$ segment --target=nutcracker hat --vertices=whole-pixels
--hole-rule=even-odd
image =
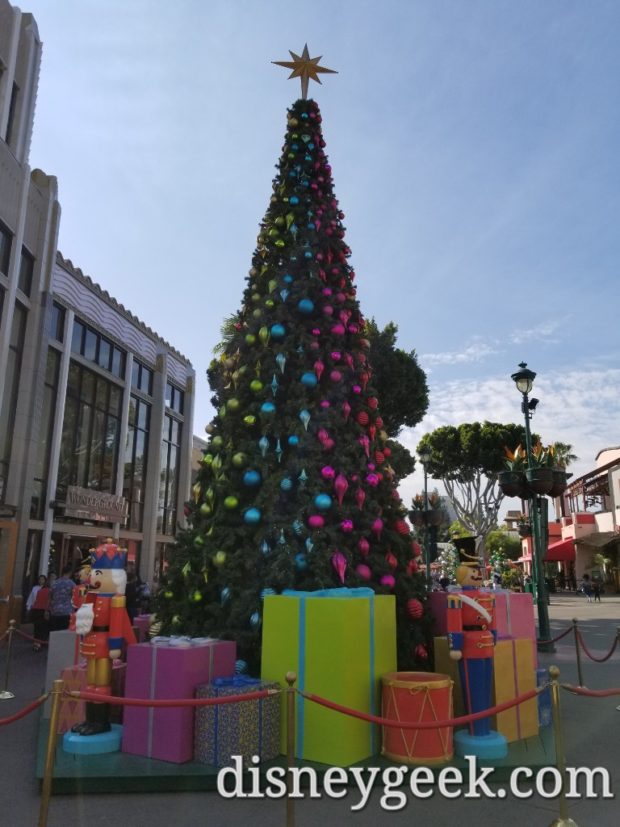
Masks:
[[[476,537],[462,537],[460,538],[453,538],[452,542],[459,554],[460,565],[475,567],[480,567],[480,559],[475,555],[476,541]]]
[[[91,564],[93,568],[104,569],[125,569],[126,551],[118,546],[113,540],[108,539],[105,543],[101,544],[95,549],[91,551]]]

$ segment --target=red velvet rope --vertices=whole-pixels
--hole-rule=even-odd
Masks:
[[[482,711],[442,721],[408,722],[402,722],[373,715],[354,710],[310,693],[306,693],[298,690],[298,694],[308,700],[342,713],[365,721],[383,726],[404,729],[434,729],[459,726],[482,719],[516,706],[535,697],[549,685],[547,684],[522,694],[511,700]]]
[[[567,635],[571,632],[573,627],[570,626],[563,632],[556,637],[548,640],[543,640],[537,642],[543,644],[547,644],[556,643]]]
[[[574,694],[589,697],[595,697],[599,698],[615,696],[616,695],[620,695],[620,688],[609,689],[605,690],[592,690],[582,687],[575,686],[568,684],[561,684],[562,688]]]
[[[46,693],[33,702],[16,713],[10,716],[4,718],[0,718],[0,726],[6,725],[22,718],[29,714],[46,701],[49,697],[49,693]]]
[[[583,639],[581,632],[578,629],[577,634],[578,640],[586,655],[593,661],[600,663],[607,661],[613,654],[618,644],[618,637],[616,637],[610,651],[604,657],[600,658],[592,655],[587,648]]]
[[[40,645],[45,646],[49,645],[49,641],[41,640],[43,639],[38,639],[32,636],[25,633],[19,629],[15,629],[14,632],[24,639],[36,643]]]
[[[67,698],[124,706],[151,707],[195,707],[244,702],[265,698],[280,693],[281,689],[268,689],[245,694],[216,697],[212,698],[178,699],[152,699],[130,698],[106,695],[85,691],[66,691],[62,694]]]

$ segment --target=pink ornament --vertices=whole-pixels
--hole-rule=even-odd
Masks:
[[[344,359],[349,368],[353,369],[353,358],[351,354],[350,353],[346,353]]]
[[[355,495],[356,501],[360,512],[363,508],[363,506],[365,501],[366,495],[362,488],[358,488]]]
[[[330,358],[335,362],[339,361],[341,358],[341,353],[338,351],[332,351],[330,355]]]
[[[324,442],[325,440],[329,438],[329,434],[324,428],[320,428],[317,432],[317,437],[320,442]]]
[[[382,518],[376,518],[373,522],[372,527],[371,525],[371,530],[378,540],[380,539],[381,535],[384,525]]]
[[[358,438],[358,441],[363,447],[367,457],[369,456],[369,445],[370,445],[368,437],[364,435],[363,435]]]
[[[314,363],[313,367],[318,379],[320,380],[325,367],[324,363],[319,359]]]
[[[328,452],[332,450],[335,446],[335,442],[332,438],[328,438],[322,442],[322,447],[324,451]]]
[[[370,568],[366,565],[362,563],[357,565],[355,570],[360,579],[367,581],[371,579],[371,572]]]
[[[380,577],[380,584],[390,589],[394,588],[395,584],[395,579],[393,575],[387,574]]]
[[[320,402],[320,404],[321,408],[326,409],[330,407],[330,403],[329,400],[325,399]]]
[[[342,505],[343,499],[349,486],[346,477],[339,473],[334,482],[334,489],[340,506]]]
[[[351,412],[351,407],[348,402],[345,401],[342,406],[343,415],[345,420],[346,422]]]
[[[342,324],[338,323],[331,328],[331,333],[334,335],[339,335],[341,336],[345,334],[345,328]]]
[[[325,305],[322,310],[323,314],[327,316],[332,316],[334,311],[333,307],[330,305]]]
[[[336,550],[331,558],[332,565],[336,572],[341,583],[344,583],[346,568],[347,570],[347,562],[346,558],[342,552]]]
[[[358,549],[360,553],[363,557],[367,557],[370,550],[370,546],[369,542],[365,538],[361,538],[358,542]]]
[[[370,471],[374,471],[375,469],[375,464],[371,462],[370,461],[367,465],[368,470]]]
[[[346,298],[344,294],[342,292],[338,292],[335,298],[338,303],[342,303],[344,302]],[[349,316],[351,315],[349,311]]]
[[[373,473],[369,473],[366,477],[366,481],[369,486],[373,487],[373,488],[378,486],[379,482],[379,478],[377,474]]]
[[[324,479],[329,480],[334,479],[335,475],[335,470],[330,466],[324,466],[321,470],[321,474]]]
[[[310,515],[308,518],[308,526],[312,529],[319,529],[323,527],[325,523],[323,516],[319,515]]]
[[[350,478],[352,482],[356,483],[359,479],[359,476],[356,474],[352,474]]]
[[[330,287],[326,286],[327,287],[322,288],[322,295],[327,297],[332,295],[332,290]]]
[[[330,373],[330,380],[333,382],[340,382],[342,379],[342,375],[340,371],[336,370],[332,370]]]
[[[313,336],[318,336],[321,334],[321,330],[317,328],[315,328],[311,330]]]
[[[352,533],[354,526],[353,521],[349,519],[346,519],[341,521],[340,527],[343,533]]]
[[[358,385],[353,385],[352,389],[353,393],[358,394],[360,394],[362,391],[361,387]]]
[[[359,328],[358,325],[354,324],[349,324],[347,328],[349,332],[353,334],[357,334],[359,332]]]
[[[314,340],[312,341],[311,341],[309,345],[310,349],[314,350],[318,350],[320,349],[320,345],[318,341]]]

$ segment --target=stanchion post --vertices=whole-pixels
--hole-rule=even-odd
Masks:
[[[52,784],[60,708],[64,687],[64,680],[58,679],[53,682],[51,693],[51,711],[44,769],[38,827],[47,827],[47,821]]]
[[[4,689],[0,694],[0,700],[4,700],[14,698],[14,694],[8,690],[12,647],[13,636],[15,632],[16,624],[16,620],[12,619],[9,622],[8,637],[6,657]]]
[[[561,787],[559,797],[559,817],[552,821],[550,827],[578,827],[575,821],[568,816],[568,810],[565,795],[566,771],[566,760],[561,719],[560,698],[560,686],[558,680],[560,673],[558,666],[550,666],[549,671],[550,681],[556,760],[556,765],[561,777]]]
[[[287,743],[287,783],[286,810],[286,827],[294,827],[295,823],[295,816],[294,799],[292,798],[293,784],[292,773],[288,771],[294,766],[295,760],[295,695],[296,691],[294,686],[297,677],[294,672],[288,672],[285,679],[287,683],[286,696],[286,713],[287,729],[286,733]]]
[[[578,623],[578,619],[574,618],[572,619],[573,626],[574,640],[575,646],[576,660],[578,679],[578,686],[584,686],[583,681],[581,657],[579,636]]]

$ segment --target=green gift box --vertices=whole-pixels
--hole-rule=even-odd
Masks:
[[[364,713],[380,714],[380,678],[384,673],[397,670],[395,598],[390,595],[375,595],[371,588],[347,589],[343,588],[311,592],[286,591],[281,595],[264,597],[262,663],[262,680],[284,682],[285,674],[291,670],[297,674],[296,688]],[[317,704],[298,695],[296,699],[295,753],[297,758],[345,767],[378,753],[379,745],[377,726]],[[283,702],[281,750],[285,752],[286,735],[285,706]]]

